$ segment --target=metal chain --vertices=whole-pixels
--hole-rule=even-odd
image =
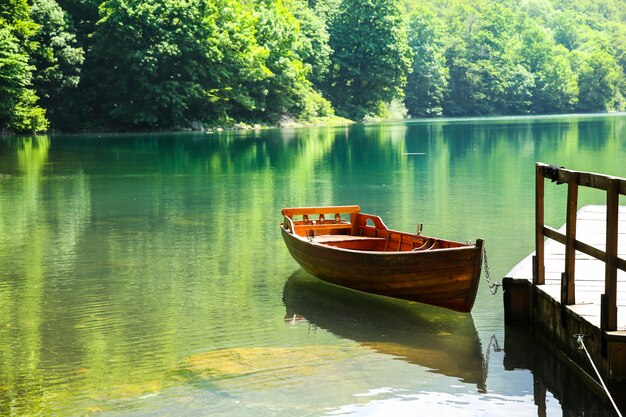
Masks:
[[[499,345],[498,341],[495,334],[491,335],[484,357],[483,369],[485,375],[488,375],[488,371],[491,352],[502,352],[503,350]]]
[[[491,277],[488,259],[486,248],[484,245],[483,250],[484,266],[487,283],[490,291],[492,295],[496,295],[498,288],[502,286],[502,282],[491,282]]]

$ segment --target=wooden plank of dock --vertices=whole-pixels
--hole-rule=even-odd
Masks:
[[[576,252],[575,263],[575,294],[576,304],[565,306],[594,326],[600,328],[600,296],[604,291],[605,263],[583,253]],[[594,206],[583,206],[577,213],[577,222],[576,239],[602,250],[606,249],[606,206]],[[565,246],[549,238],[545,245],[545,284],[536,287],[551,297],[558,303],[561,299],[561,274],[565,268]],[[613,336],[626,336],[626,272],[618,271],[617,286],[618,325],[617,331],[606,333]],[[533,252],[512,269],[505,277],[512,279],[533,281]],[[626,207],[619,207],[618,244],[618,256],[626,259]],[[565,234],[565,225],[559,230]]]

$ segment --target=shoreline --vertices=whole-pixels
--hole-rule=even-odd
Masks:
[[[390,119],[372,119],[359,122],[338,116],[328,116],[315,118],[307,121],[301,121],[293,119],[285,119],[276,124],[269,124],[261,123],[251,124],[243,122],[238,122],[231,125],[219,125],[211,126],[197,125],[189,127],[158,130],[99,130],[59,131],[51,130],[44,132],[16,133],[0,131],[0,137],[22,137],[50,135],[67,135],[94,134],[98,135],[133,134],[178,133],[191,132],[212,134],[224,131],[238,131],[295,128],[342,126],[356,124],[369,124],[391,122],[427,123],[434,122],[463,122],[479,120],[496,121],[500,120],[549,119],[555,118],[625,116],[626,112],[603,112],[601,113],[573,113],[530,115],[502,115],[455,117],[443,117]]]
[[[337,116],[325,116],[311,119],[307,121],[301,121],[293,119],[286,119],[282,120],[276,124],[269,124],[261,123],[251,124],[243,122],[237,122],[230,125],[225,125],[205,126],[198,122],[193,122],[190,127],[184,127],[160,130],[97,130],[63,131],[50,130],[43,132],[19,133],[0,131],[0,137],[20,137],[38,135],[66,135],[89,134],[143,134],[197,132],[198,133],[213,133],[225,131],[278,129],[285,128],[302,128],[311,127],[348,125],[358,123],[352,120]]]

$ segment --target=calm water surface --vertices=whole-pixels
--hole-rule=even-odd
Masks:
[[[626,177],[626,115],[503,119],[457,120],[246,132],[128,135],[44,136],[0,139],[0,416],[405,416],[438,414],[447,416],[612,415],[609,409],[530,335],[504,329],[501,292],[493,297],[483,281],[471,316],[362,294],[323,284],[301,271],[283,246],[279,232],[282,206],[360,204],[363,211],[382,215],[389,227],[410,231],[423,222],[425,233],[462,241],[486,238],[491,275],[498,280],[533,249],[534,161]],[[565,189],[550,186],[546,219],[555,226],[563,224]],[[582,193],[581,203],[602,204],[603,194]]]

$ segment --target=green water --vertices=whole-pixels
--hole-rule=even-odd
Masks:
[[[0,416],[314,416],[503,415],[536,415],[543,407],[535,404],[533,372],[504,366],[505,351],[492,348],[504,339],[501,293],[493,297],[483,281],[471,316],[355,293],[323,284],[300,271],[289,255],[279,235],[280,209],[287,206],[361,204],[362,211],[381,215],[389,227],[411,231],[422,222],[426,234],[464,241],[485,237],[492,277],[498,280],[533,249],[534,205],[534,165],[536,161],[626,177],[626,115],[503,119],[449,120],[251,132],[60,136],[0,138]],[[548,391],[545,399],[547,416],[587,410],[586,415],[608,415],[601,402],[572,379],[582,404],[563,400],[558,390]],[[565,188],[547,185],[547,220],[557,227],[563,224]],[[602,204],[602,193],[581,193],[581,203]]]

